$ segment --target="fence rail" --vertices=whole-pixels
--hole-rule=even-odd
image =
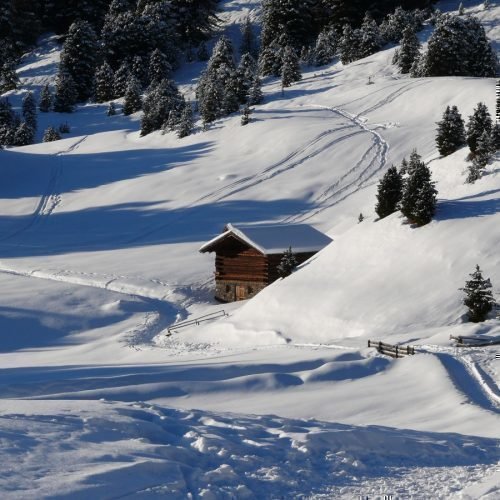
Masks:
[[[167,335],[171,335],[173,331],[174,332],[180,329],[191,326],[210,321],[224,317],[229,315],[223,310],[220,310],[194,319],[172,324],[168,327],[167,331]]]
[[[368,340],[368,347],[376,348],[379,353],[395,358],[400,358],[415,354],[415,348],[411,346],[404,346],[387,344],[380,341],[374,341]]]
[[[450,335],[450,340],[456,340],[456,347],[484,347],[489,346],[500,345],[500,338],[489,340],[485,340],[474,337],[460,336],[456,336]]]

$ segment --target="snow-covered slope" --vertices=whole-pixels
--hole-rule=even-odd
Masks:
[[[460,289],[477,262],[493,282],[498,299],[500,286],[500,161],[495,160],[478,183],[465,186],[466,150],[439,159],[434,143],[435,125],[447,105],[457,105],[465,118],[481,100],[494,112],[496,80],[467,78],[410,79],[397,73],[391,63],[393,47],[353,64],[306,69],[301,82],[282,93],[278,81],[265,81],[265,103],[255,109],[252,122],[244,128],[235,114],[183,140],[160,132],[139,138],[139,115],[106,117],[106,105],[85,104],[72,115],[40,114],[40,129],[68,120],[72,132],[61,141],[0,151],[0,442],[0,491],[2,498],[156,496],[205,498],[344,497],[392,494],[407,497],[497,498],[498,494],[500,369],[497,347],[457,352],[448,335],[500,336],[498,318],[476,326],[465,322]],[[289,277],[270,286],[251,301],[223,306],[230,317],[165,335],[172,322],[222,309],[213,300],[213,257],[199,254],[198,247],[221,232],[227,222],[307,222],[328,233],[334,242]],[[378,222],[374,213],[376,182],[391,163],[398,163],[415,147],[430,165],[440,194],[436,220],[422,228],[410,227],[398,213]],[[46,38],[37,50],[24,58],[19,73],[24,87],[9,97],[18,106],[23,93],[53,80],[59,53],[54,38]],[[226,32],[235,37],[247,13],[257,17],[261,2],[246,0],[221,1]],[[365,347],[368,339],[415,344],[419,355],[394,362]],[[500,6],[483,11],[478,2],[468,2],[467,10],[479,14],[491,38],[498,42]],[[187,64],[176,77],[186,92],[191,92],[201,65]],[[440,8],[456,8],[455,2],[442,2]]]

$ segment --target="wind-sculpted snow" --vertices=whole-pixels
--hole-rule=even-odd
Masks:
[[[420,432],[375,426],[360,427],[310,420],[287,419],[273,416],[249,416],[192,410],[184,411],[145,403],[121,404],[110,402],[92,402],[82,408],[75,402],[35,404],[11,401],[12,409],[1,409],[0,488],[5,499],[33,497],[56,498],[158,497],[179,498],[230,499],[316,496],[333,498],[352,498],[359,495],[412,495],[420,498],[432,496],[438,487],[442,497],[447,497],[489,479],[498,459],[499,441],[447,433]]]

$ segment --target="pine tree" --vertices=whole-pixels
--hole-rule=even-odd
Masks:
[[[480,102],[474,110],[473,113],[469,118],[467,125],[467,143],[472,153],[475,153],[478,141],[481,136],[485,131],[490,135],[493,125],[491,117],[485,104]]]
[[[388,170],[379,183],[377,197],[377,204],[375,210],[377,214],[381,219],[393,213],[398,210],[398,206],[402,197],[402,188],[403,186],[402,177],[395,166],[393,164]]]
[[[359,30],[353,30],[350,25],[345,25],[343,29],[343,33],[339,41],[338,49],[341,62],[345,65],[358,59],[363,56],[360,55],[361,36]]]
[[[23,98],[22,103],[22,114],[24,121],[33,131],[34,134],[37,129],[37,117],[36,104],[34,96],[32,92],[28,92]]]
[[[260,104],[263,100],[262,86],[260,78],[256,75],[253,80],[252,84],[249,91],[249,101],[250,105],[255,105]]]
[[[420,53],[420,49],[421,45],[419,41],[414,28],[413,25],[409,25],[403,32],[403,37],[401,41],[401,46],[398,52],[397,60],[397,64],[403,74],[409,73],[415,61],[418,57]]]
[[[170,78],[172,68],[166,56],[159,49],[155,49],[152,53],[150,57],[149,64],[149,77],[150,85],[155,86],[159,84],[162,80]]]
[[[485,130],[479,139],[478,139],[473,161],[479,168],[484,168],[491,159],[492,158],[493,146],[490,134]]]
[[[495,153],[496,151],[500,150],[500,124],[496,122],[493,126],[491,134],[492,149],[493,149]]]
[[[143,57],[139,56],[135,56],[132,61],[131,73],[136,79],[139,84],[143,87],[147,85],[148,81],[148,65]]]
[[[97,70],[95,76],[94,96],[95,102],[101,103],[109,101],[114,98],[114,74],[112,69],[110,65],[105,61]]]
[[[365,15],[360,31],[360,43],[359,47],[360,53],[360,57],[366,57],[379,51],[382,45],[382,38],[380,34],[380,31],[375,21],[368,12]]]
[[[243,103],[247,100],[249,94],[250,88],[257,73],[257,64],[255,60],[248,52],[242,55],[239,65],[237,69],[237,75],[239,82],[239,94],[240,102]]]
[[[475,162],[471,162],[473,163],[468,167],[468,174],[466,179],[466,183],[470,184],[474,184],[476,180],[478,180],[481,178],[483,169]]]
[[[4,93],[17,88],[19,84],[19,80],[16,72],[15,65],[13,61],[6,61],[2,66],[0,73],[0,93]]]
[[[91,25],[86,21],[79,20],[73,23],[70,27],[64,42],[63,48],[61,53],[60,70],[73,78],[76,95],[76,102],[84,101],[91,97],[93,93],[93,81],[95,72],[98,50],[98,46],[97,37]]]
[[[471,279],[466,281],[465,287],[460,289],[465,293],[465,297],[463,300],[464,305],[468,307],[468,317],[470,322],[482,322],[486,320],[488,315],[492,310],[495,303],[492,292],[492,286],[489,278],[484,278],[479,265],[476,265],[476,270],[470,275]]]
[[[285,278],[291,275],[296,268],[298,264],[298,262],[290,246],[289,249],[284,252],[281,259],[280,263],[277,268],[278,273],[280,277]]]
[[[253,110],[250,107],[248,103],[246,103],[246,104],[242,111],[241,124],[243,126],[247,125],[250,121],[250,116]]]
[[[14,146],[24,146],[29,145],[34,143],[34,137],[35,133],[33,128],[30,125],[23,121],[17,128],[14,135]]]
[[[332,62],[336,54],[337,50],[337,36],[335,31],[331,28],[326,28],[320,32],[316,41],[314,52],[314,60],[316,66],[322,66],[328,64]]]
[[[291,46],[286,46],[283,54],[281,79],[282,87],[287,87],[291,86],[295,82],[300,81],[302,77],[300,67],[299,60],[296,53]]]
[[[279,47],[277,43],[274,43],[262,49],[259,55],[258,64],[260,74],[264,76],[279,76],[281,69],[281,56]]]
[[[429,223],[434,215],[436,206],[436,196],[437,192],[431,179],[431,174],[429,168],[421,161],[417,161],[409,172],[409,176],[405,182],[401,204],[401,212],[407,217],[410,222],[415,223],[420,226]]]
[[[53,110],[59,112],[70,113],[74,111],[74,106],[77,102],[78,96],[74,80],[71,75],[62,69],[61,68],[56,80],[56,87]]]
[[[125,96],[123,107],[123,115],[130,115],[142,109],[142,104],[140,84],[135,77],[131,77],[126,91]]]
[[[220,116],[220,112],[224,89],[221,84],[217,79],[211,79],[206,82],[203,94],[203,99],[199,103],[199,110],[205,126],[215,120]]]
[[[124,96],[127,90],[131,74],[130,66],[127,61],[124,61],[115,73],[114,75],[113,90],[113,94],[114,98],[119,98]]]
[[[53,96],[51,92],[48,84],[42,88],[41,94],[40,92],[39,110],[42,112],[48,112],[51,110],[53,101]]]
[[[316,64],[316,57],[314,48],[309,46],[303,46],[301,50],[300,57],[300,62],[304,64],[304,65],[311,66],[315,64]]]
[[[255,36],[252,24],[249,16],[247,16],[241,28],[241,37],[240,53],[242,54],[249,53],[252,57],[256,57],[258,53],[256,43]]]
[[[177,129],[177,135],[180,139],[190,135],[194,127],[194,123],[193,112],[192,106],[190,102],[186,102],[183,109]]]
[[[464,122],[456,106],[451,107],[447,106],[441,121],[437,123],[438,127],[437,130],[436,143],[439,153],[443,156],[448,156],[466,144],[465,135],[465,129]]]
[[[49,126],[45,131],[43,137],[43,142],[49,142],[56,141],[61,139],[61,137],[58,131],[51,126]]]
[[[230,76],[231,77],[225,79],[226,81],[224,88],[223,97],[221,105],[221,111],[222,115],[228,115],[235,112],[239,110],[239,103],[240,103],[238,79],[237,75],[235,71],[233,71]]]

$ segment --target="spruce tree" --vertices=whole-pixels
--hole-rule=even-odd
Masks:
[[[0,70],[0,93],[4,93],[17,88],[19,84],[19,80],[16,72],[15,65],[13,61],[5,61]]]
[[[192,106],[190,102],[186,102],[182,111],[179,122],[177,128],[177,135],[180,139],[190,135],[194,127],[194,123],[193,112]]]
[[[263,101],[262,84],[260,78],[256,75],[253,80],[252,84],[249,91],[249,105],[255,105],[259,104]]]
[[[51,126],[49,126],[45,131],[43,137],[43,142],[49,142],[56,141],[61,139],[61,137],[59,133],[56,129]]]
[[[278,273],[280,277],[285,278],[291,275],[296,268],[298,264],[298,262],[290,246],[289,249],[284,252],[281,259],[280,263],[277,268]]]
[[[407,217],[409,221],[420,226],[424,225],[430,222],[435,214],[436,204],[436,196],[437,192],[434,183],[431,179],[431,174],[429,169],[421,160],[414,163],[405,182],[401,204],[401,212]]]
[[[86,21],[77,20],[71,25],[65,40],[61,54],[60,65],[61,71],[72,77],[76,93],[76,102],[85,101],[93,95],[93,82],[97,60],[98,48],[97,37],[91,25]]]
[[[114,98],[119,98],[124,96],[126,92],[128,87],[131,74],[130,66],[127,61],[124,61],[118,69],[114,74],[113,90],[113,94]]]
[[[337,50],[337,36],[335,30],[331,28],[326,28],[319,33],[314,49],[314,60],[316,66],[322,66],[328,64],[332,62],[336,54]]]
[[[418,57],[420,53],[420,49],[421,45],[419,41],[414,28],[413,25],[409,25],[403,32],[403,36],[397,58],[397,64],[403,74],[409,73],[415,61]]]
[[[398,206],[402,197],[402,188],[403,186],[402,177],[395,166],[393,165],[388,170],[379,183],[377,197],[377,204],[375,210],[377,214],[381,219],[393,213],[398,210]]]
[[[443,156],[448,156],[466,144],[464,122],[456,106],[447,106],[441,121],[437,123],[438,127],[437,130],[436,143],[439,153]]]
[[[95,76],[94,96],[95,102],[100,103],[106,102],[111,100],[114,96],[114,74],[112,69],[110,65],[105,61],[97,70]]]
[[[472,162],[468,167],[468,174],[466,179],[466,183],[470,184],[474,184],[476,180],[480,179],[482,175],[482,167],[479,166],[476,162]]]
[[[360,43],[359,47],[360,53],[360,57],[366,57],[379,51],[383,43],[380,31],[375,21],[368,12],[365,15],[360,31]]]
[[[132,61],[131,73],[136,79],[139,84],[143,87],[147,86],[148,80],[148,64],[144,58],[140,56],[135,56]]]
[[[250,107],[248,103],[246,103],[246,104],[242,111],[241,124],[243,126],[247,125],[250,121],[250,116],[253,110]]]
[[[152,53],[150,57],[149,64],[149,79],[150,85],[155,86],[159,84],[162,80],[170,78],[172,68],[165,54],[158,49],[155,49]]]
[[[467,125],[467,143],[472,153],[475,153],[479,139],[485,131],[490,135],[493,125],[491,117],[485,104],[480,102],[474,110],[472,115],[469,118]]]
[[[32,92],[28,92],[23,98],[22,103],[22,114],[24,121],[33,131],[34,134],[37,129],[37,117],[36,104],[34,96]]]
[[[142,104],[140,84],[135,77],[130,77],[129,82],[125,95],[123,107],[123,115],[130,115],[142,109]]]
[[[203,98],[199,103],[199,110],[205,126],[217,119],[220,115],[224,89],[221,84],[217,79],[209,79],[204,86]]]
[[[61,68],[56,79],[56,86],[53,109],[58,112],[70,113],[74,111],[74,107],[78,99],[78,95],[75,83],[71,75]]]
[[[479,168],[484,168],[491,159],[492,158],[493,146],[490,134],[485,130],[479,139],[478,139],[473,161]]]
[[[254,57],[258,54],[256,41],[254,32],[252,24],[249,16],[247,16],[241,28],[241,36],[240,53],[243,54],[247,53]]]
[[[339,41],[338,49],[341,62],[345,65],[358,59],[362,57],[360,48],[361,42],[361,36],[359,30],[355,30],[349,25],[345,25],[343,29],[342,35]]]
[[[258,64],[260,74],[264,76],[279,76],[281,69],[281,56],[279,47],[276,41],[268,46],[262,49],[259,55]]]
[[[495,152],[500,150],[500,124],[496,122],[493,126],[491,134],[492,150]]]
[[[465,293],[465,297],[463,300],[464,305],[468,307],[468,317],[470,322],[482,322],[486,320],[488,315],[492,310],[495,303],[492,292],[492,286],[489,278],[484,278],[479,265],[476,265],[476,270],[470,275],[471,279],[466,281],[465,287],[460,289]]]
[[[14,146],[24,146],[29,145],[34,143],[34,138],[35,134],[34,130],[30,125],[23,121],[17,128],[14,135]]]
[[[221,111],[222,115],[228,115],[235,112],[239,110],[240,97],[239,94],[239,85],[238,77],[235,71],[233,71],[230,77],[226,79],[226,82],[224,86],[223,96],[221,106]]]
[[[287,46],[284,50],[282,62],[282,68],[281,79],[282,87],[287,87],[291,86],[295,82],[300,81],[302,77],[300,67],[299,60],[296,53],[291,46]]]
[[[52,107],[53,100],[53,96],[51,92],[48,84],[42,88],[41,94],[40,92],[39,109],[40,111],[45,113],[50,111]]]
[[[241,58],[240,62],[237,69],[238,87],[238,95],[241,103],[246,102],[254,79],[257,73],[257,64],[255,60],[249,53],[245,53]]]

